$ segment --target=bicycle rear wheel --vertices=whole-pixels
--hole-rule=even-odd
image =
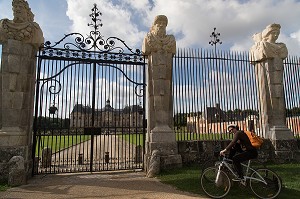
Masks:
[[[282,187],[282,183],[280,178],[279,177],[276,173],[269,169],[263,168],[259,169],[257,169],[255,173],[254,171],[251,175],[250,183],[250,187],[252,191],[257,197],[267,199],[272,199],[278,196],[281,191]],[[264,179],[265,183],[263,181]]]
[[[230,190],[231,184],[231,182],[228,176],[224,171],[220,170],[218,174],[218,168],[214,167],[207,167],[209,168],[205,169],[201,176],[201,186],[204,192],[209,196],[213,198],[222,198],[227,195]]]

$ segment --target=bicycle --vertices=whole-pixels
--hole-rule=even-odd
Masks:
[[[201,164],[201,173],[202,173],[209,167],[215,166],[216,162],[220,160],[220,154],[219,156],[220,151],[218,150],[216,150],[213,155],[213,156],[208,159]],[[251,166],[253,169],[262,168],[266,168],[266,166],[263,162],[258,159],[252,159],[251,162]]]
[[[232,184],[231,180],[238,177],[237,173],[233,170],[232,160],[225,157],[220,161],[216,162],[215,166],[206,168],[201,176],[201,186],[206,195],[212,198],[222,198],[226,196],[229,192],[231,188]],[[267,199],[272,199],[276,197],[280,194],[282,187],[282,183],[280,178],[275,172],[271,170],[266,168],[262,168],[254,169],[250,167],[251,161],[250,159],[247,164],[241,163],[244,170],[244,179],[240,180],[239,183],[242,186],[247,186],[248,183],[251,189],[251,190],[257,197]]]

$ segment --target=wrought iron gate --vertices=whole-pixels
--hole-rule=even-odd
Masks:
[[[90,16],[93,22],[87,25],[94,28],[86,38],[81,33],[73,33],[66,35],[58,42],[53,45],[48,41],[40,49],[38,56],[35,101],[35,110],[33,132],[33,140],[34,174],[45,173],[74,172],[131,169],[143,168],[143,162],[145,130],[145,60],[138,49],[134,51],[127,46],[124,41],[116,37],[104,38],[99,31],[100,14],[95,3]],[[69,41],[73,38],[74,42]]]

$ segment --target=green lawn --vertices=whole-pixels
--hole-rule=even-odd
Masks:
[[[89,135],[65,135],[67,136],[61,135],[57,135],[59,136],[41,136],[41,138],[37,140],[36,152],[36,156],[41,156],[41,152],[45,147],[49,147],[51,148],[53,153],[77,144],[88,140],[92,137]]]
[[[200,184],[200,180],[201,166],[197,165],[190,166],[186,166],[182,168],[168,171],[162,171],[158,178],[164,183],[169,184],[177,188],[177,189],[197,194],[201,196],[206,196],[202,190]],[[268,164],[267,168],[271,169],[277,172],[278,175],[282,178],[283,184],[283,188],[278,198],[287,199],[296,199],[300,198],[300,163],[292,163],[290,164]],[[235,183],[226,198],[235,199],[239,199],[241,198],[246,199],[250,199],[255,198],[254,194],[250,191],[252,190],[248,187],[242,188]]]
[[[231,139],[233,138],[229,136],[231,135],[221,134],[223,135],[217,134],[205,134],[187,133],[177,133],[175,134],[177,142],[178,141],[191,140],[216,140],[227,139]],[[135,145],[139,145],[143,146],[143,134],[122,134],[124,135],[119,135],[117,136],[121,139],[123,139]]]
[[[135,145],[139,145],[143,146],[144,145],[143,142],[143,138],[144,138],[143,134],[121,134],[123,135],[119,135],[117,136],[121,139],[123,139],[130,143]]]
[[[0,183],[0,192],[3,191],[5,191],[10,188],[7,184],[3,183]]]

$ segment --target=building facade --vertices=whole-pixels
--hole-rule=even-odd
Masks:
[[[105,105],[103,108],[95,110],[94,121],[92,121],[92,108],[89,106],[85,106],[81,104],[76,104],[73,109],[70,116],[70,128],[79,128],[92,127],[97,127],[101,128],[104,132],[135,132],[141,130],[143,127],[143,109],[141,106],[137,105],[126,106],[122,109],[116,109],[112,107],[109,100],[107,100]]]

